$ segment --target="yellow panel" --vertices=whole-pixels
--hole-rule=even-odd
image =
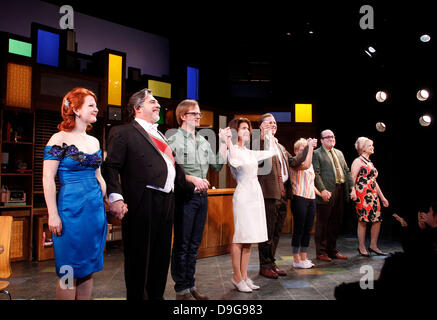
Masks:
[[[15,63],[9,63],[7,67],[7,84],[6,101],[6,105],[10,106],[27,108],[31,109],[31,94],[32,72],[32,66],[13,64]]]
[[[124,57],[112,54],[109,54],[108,69],[108,104],[117,106],[121,106],[122,102],[122,76],[123,62],[123,58]]]
[[[249,121],[254,122],[258,122],[258,121],[262,114],[236,114],[234,117],[234,119],[241,118],[247,118]]]
[[[214,114],[212,111],[208,111],[202,110],[203,115],[201,119],[200,120],[200,126],[203,127],[208,127],[212,128],[214,123]]]
[[[171,99],[171,84],[169,83],[153,80],[149,80],[148,83],[148,89],[152,90],[153,96],[168,98]]]
[[[311,123],[312,121],[312,104],[295,104],[295,122],[300,122]]]

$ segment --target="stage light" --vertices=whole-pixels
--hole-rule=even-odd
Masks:
[[[199,94],[199,68],[187,67],[187,99],[191,99],[198,100]]]
[[[386,129],[386,125],[382,122],[378,122],[377,121],[376,126],[377,131],[382,132],[384,132]]]
[[[427,100],[429,96],[429,94],[428,90],[424,89],[422,89],[417,92],[416,96],[418,100],[423,101]]]
[[[155,80],[148,80],[148,88],[153,92],[153,96],[160,97],[162,97],[170,99],[171,97],[171,83],[164,82]]]
[[[429,42],[431,38],[428,34],[423,34],[420,38],[421,41],[427,43],[425,42]]]
[[[379,102],[384,102],[387,98],[387,93],[384,91],[378,91],[376,95],[376,100]]]
[[[295,122],[300,123],[312,123],[312,104],[295,104]]]
[[[368,50],[370,53],[374,53],[377,51],[371,46],[370,47],[369,45]]]
[[[11,53],[31,58],[32,56],[32,43],[23,41],[20,41],[15,39],[9,38],[9,46],[8,50],[10,54]]]
[[[28,65],[23,65],[12,63],[8,63],[7,68],[7,74],[6,97],[6,106],[19,107],[30,109],[31,107],[32,78],[32,66]]]
[[[428,126],[430,125],[432,120],[430,116],[426,114],[424,115],[423,115],[419,118],[419,122],[421,126]]]
[[[59,56],[60,38],[59,34],[40,29],[38,29],[37,36],[37,63],[57,67],[59,66]]]
[[[122,73],[123,67],[123,57],[118,55],[113,54],[109,54],[108,57],[108,104],[116,106],[122,106],[122,95],[123,71]]]

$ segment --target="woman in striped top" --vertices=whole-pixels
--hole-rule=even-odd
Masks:
[[[307,259],[307,250],[309,246],[310,237],[314,221],[314,217],[316,212],[316,194],[320,195],[314,184],[315,175],[312,163],[312,151],[303,164],[295,170],[291,169],[291,177],[293,197],[291,205],[294,221],[292,240],[293,264],[293,268],[310,268],[315,265],[311,261]],[[317,144],[317,139],[307,140],[301,137],[294,145],[294,151],[296,155],[303,151],[303,150],[309,142],[315,148]]]

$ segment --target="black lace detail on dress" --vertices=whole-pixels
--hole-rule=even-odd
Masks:
[[[65,142],[61,147],[57,145],[53,145],[51,149],[47,152],[55,157],[62,159],[67,156],[74,160],[79,162],[79,165],[86,167],[91,167],[97,169],[102,163],[102,158],[98,155],[98,151],[92,154],[88,154],[78,150],[78,148],[74,145],[68,146]]]

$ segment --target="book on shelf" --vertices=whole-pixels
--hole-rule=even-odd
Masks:
[[[26,202],[7,202],[9,203],[4,203],[3,205],[8,207],[12,207],[25,206],[27,205]]]

